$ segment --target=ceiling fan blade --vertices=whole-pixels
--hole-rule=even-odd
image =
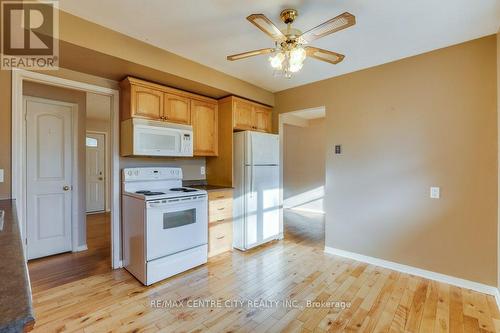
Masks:
[[[250,51],[233,55],[227,56],[227,60],[233,61],[242,59],[250,57],[264,54],[268,54],[273,52],[276,50],[273,48],[264,48],[266,49],[262,49]]]
[[[285,35],[274,25],[272,21],[268,19],[265,15],[261,14],[252,14],[247,17],[248,22],[249,21],[266,34],[276,41],[281,41],[286,39]]]
[[[330,51],[314,47],[308,47],[310,46],[306,47],[305,48],[307,56],[323,61],[333,64],[337,64],[342,61],[345,57],[344,55]]]
[[[332,33],[336,32],[354,25],[356,24],[355,16],[347,12],[342,14],[325,22],[318,26],[302,34],[299,38],[299,43],[305,44]]]

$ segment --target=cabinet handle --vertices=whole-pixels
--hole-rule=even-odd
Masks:
[[[220,211],[221,211],[225,209],[226,208],[222,207],[217,209],[219,210]]]
[[[226,219],[219,219],[215,220],[218,222],[222,222]]]
[[[217,196],[216,199],[222,199],[226,197],[223,195],[219,196]]]
[[[217,237],[215,238],[219,240],[225,238],[225,235],[220,236]]]

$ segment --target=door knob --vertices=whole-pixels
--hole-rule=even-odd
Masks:
[[[98,177],[98,180],[102,181],[103,179],[103,177]]]
[[[67,185],[63,187],[64,192],[65,191],[69,191],[70,190],[70,186],[67,186]]]

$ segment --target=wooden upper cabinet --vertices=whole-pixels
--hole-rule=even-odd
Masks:
[[[217,102],[213,103],[195,100],[191,100],[191,121],[193,128],[193,136],[194,144],[193,151],[195,156],[218,156],[218,107]]]
[[[242,99],[238,97],[231,96],[220,100],[220,103],[231,103],[232,108],[233,126],[233,130],[250,130],[272,133],[272,109],[266,106],[253,102]]]
[[[267,132],[271,132],[272,130],[272,111],[269,109],[261,107],[256,106],[254,109],[255,129],[259,131]]]
[[[166,121],[171,122],[190,125],[191,123],[191,101],[189,98],[176,95],[175,94],[165,93],[164,98],[164,117]]]
[[[252,104],[245,101],[239,100],[233,100],[233,105],[234,129],[241,130],[255,130],[254,119],[254,112]]]
[[[164,95],[162,91],[157,90],[136,85],[131,85],[131,103],[130,116],[150,119],[157,120],[161,119],[163,115],[163,107],[164,109],[163,101]]]

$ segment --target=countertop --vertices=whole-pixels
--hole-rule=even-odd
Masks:
[[[226,186],[210,185],[190,185],[190,187],[199,189],[204,190],[208,192],[218,191],[227,190],[231,190],[234,188]]]
[[[231,190],[234,188],[227,186],[223,186],[207,184],[208,183],[204,180],[189,180],[183,182],[183,186],[195,188],[207,191],[208,192],[226,190]]]
[[[3,228],[0,232],[0,321],[0,332],[23,332],[25,326],[29,326],[34,324],[34,314],[32,306],[31,292],[26,262],[24,257],[21,237],[18,224],[17,217],[15,213],[15,204],[13,200],[0,200],[0,210],[4,211],[4,217]]]

